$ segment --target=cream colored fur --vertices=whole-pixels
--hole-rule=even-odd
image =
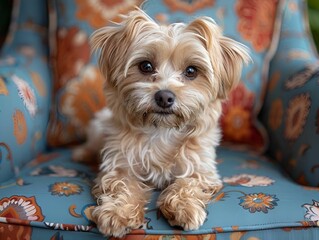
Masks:
[[[205,207],[214,193],[220,189],[222,184],[216,168],[215,149],[220,139],[218,120],[222,112],[221,104],[231,89],[240,79],[242,64],[250,60],[245,46],[233,40],[223,36],[221,30],[212,19],[205,17],[196,19],[188,25],[180,23],[167,26],[159,26],[139,8],[123,18],[121,23],[99,29],[93,35],[91,41],[93,50],[100,53],[99,63],[100,68],[106,79],[105,95],[109,107],[96,115],[87,131],[88,141],[74,152],[74,158],[79,161],[101,152],[100,172],[95,182],[93,193],[97,200],[98,205],[92,213],[102,234],[120,237],[143,224],[144,218],[144,209],[149,200],[151,190],[155,188],[164,189],[156,203],[170,224],[182,226],[186,230],[196,230],[202,225],[206,217]],[[156,103],[154,96],[160,90],[168,90],[174,93],[175,99],[173,106],[163,110]],[[144,61],[149,61],[154,66],[154,72],[147,74],[141,72],[139,65]],[[193,79],[188,78],[184,71],[189,65],[197,68],[197,76]]]

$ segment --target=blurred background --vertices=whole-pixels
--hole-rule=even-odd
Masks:
[[[309,21],[312,34],[318,51],[319,51],[319,0],[308,0],[308,9]]]
[[[307,0],[308,5],[308,9],[309,23],[313,38],[316,45],[318,52],[319,50],[319,0]],[[12,6],[12,1],[14,0],[0,0],[0,48],[5,38],[6,34],[8,30],[8,26],[10,21],[11,10]]]

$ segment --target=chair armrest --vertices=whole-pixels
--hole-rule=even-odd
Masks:
[[[268,153],[275,159],[282,164],[283,168],[299,183],[304,185],[319,186],[319,160],[318,156],[319,140],[319,60],[308,30],[307,23],[303,2],[296,6],[299,11],[293,10],[287,6],[283,16],[282,28],[277,51],[270,65],[270,69],[269,82],[261,117],[269,135],[270,144]]]
[[[20,15],[11,25],[11,31],[0,56],[0,117],[1,121],[0,128],[0,182],[15,176],[23,165],[44,151],[46,147],[46,131],[49,115],[49,110],[51,99],[51,88],[52,83],[51,74],[49,63],[48,26],[43,15],[41,20],[39,16],[32,18],[32,14],[47,12],[47,8],[42,0],[36,1],[35,6],[28,1],[21,0],[19,5],[14,7],[20,9]],[[29,20],[23,22],[24,17]]]

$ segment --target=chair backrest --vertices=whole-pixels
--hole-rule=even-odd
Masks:
[[[51,77],[48,62],[49,62],[48,31],[48,10],[47,1],[39,0],[22,0],[18,1],[14,1],[12,19],[8,36],[2,49],[0,61],[0,182],[12,177],[19,172],[22,166],[46,150],[46,131],[49,114],[49,109],[51,101]]]
[[[273,0],[262,0],[258,1],[236,0],[188,1],[174,0],[150,0],[145,2],[142,7],[152,18],[163,24],[175,22],[189,22],[197,16],[208,16],[213,18],[224,30],[225,35],[243,43],[250,48],[253,62],[244,68],[241,83],[232,93],[227,104],[225,104],[221,125],[223,129],[224,142],[240,144],[249,146],[255,150],[262,152],[267,146],[266,131],[256,118],[262,105],[267,77],[269,60],[274,53],[276,43],[273,39],[278,38],[283,1]],[[52,49],[55,65],[55,98],[48,136],[48,141],[51,146],[64,146],[71,143],[75,143],[83,140],[85,128],[95,112],[105,106],[103,94],[103,78],[96,67],[96,56],[90,56],[89,37],[95,29],[105,26],[110,21],[119,21],[118,13],[124,14],[133,9],[133,5],[139,5],[144,1],[138,0],[132,1],[114,2],[110,3],[106,1],[54,0],[55,6],[56,31],[55,40],[56,49]],[[86,87],[90,87],[93,91],[80,91]]]
[[[319,59],[308,28],[307,6],[306,1],[298,0],[286,1],[282,19],[282,24],[279,42],[277,51],[270,64],[268,87],[263,109],[261,113],[261,118],[269,136],[270,144],[268,153],[272,158],[277,160],[290,175],[294,180],[301,184],[306,185],[319,186],[319,160],[318,156],[319,142],[319,65]]]

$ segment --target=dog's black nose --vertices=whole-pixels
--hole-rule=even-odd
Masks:
[[[161,90],[157,92],[156,92],[155,96],[155,100],[158,106],[162,108],[167,108],[171,107],[174,103],[175,99],[175,94],[172,92],[168,90]]]

